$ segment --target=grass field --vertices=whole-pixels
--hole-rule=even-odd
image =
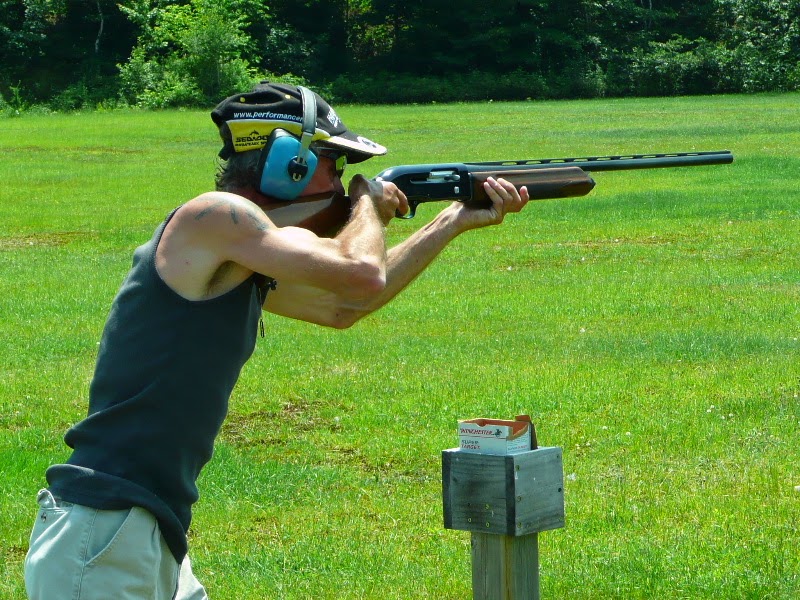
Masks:
[[[737,159],[732,166],[596,174],[597,188],[587,198],[537,202],[499,227],[463,235],[396,301],[350,330],[332,331],[272,317],[237,388],[212,462],[202,475],[190,542],[195,571],[214,599],[465,599],[470,597],[469,534],[442,527],[440,452],[456,445],[457,418],[532,414],[541,445],[563,447],[567,527],[540,535],[542,599],[790,599],[800,597],[800,434],[800,94],[720,97],[340,108],[341,117],[355,130],[390,147],[390,154],[363,165],[369,175],[394,164],[645,152],[732,149]],[[23,598],[22,563],[45,468],[69,456],[61,436],[83,416],[100,329],[132,254],[170,209],[211,186],[218,142],[207,113],[176,111],[25,116],[0,122],[0,435],[0,598]],[[393,244],[427,221],[440,206],[426,204],[412,222],[398,222],[389,229]]]

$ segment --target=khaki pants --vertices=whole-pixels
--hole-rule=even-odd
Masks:
[[[59,501],[47,490],[41,490],[37,499],[40,507],[30,540],[30,546],[25,562],[25,583],[29,600],[207,600],[206,592],[193,575],[188,557],[179,566],[162,537],[156,520],[151,513],[137,506],[128,510],[101,510]]]

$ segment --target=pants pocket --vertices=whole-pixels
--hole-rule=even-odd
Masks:
[[[121,535],[126,523],[131,517],[132,509],[124,510],[102,510],[83,508],[93,513],[91,529],[88,536],[86,548],[85,559],[87,566],[101,558],[104,553],[111,550],[117,538]]]
[[[112,589],[115,600],[136,600],[144,598],[171,598],[176,588],[179,567],[163,541],[155,518],[148,511],[134,506],[120,523],[119,516],[101,514],[114,511],[99,511],[93,532],[88,547],[96,551],[86,563],[81,579],[81,599],[107,598],[106,594]]]

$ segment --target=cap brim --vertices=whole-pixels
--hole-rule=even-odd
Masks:
[[[362,136],[358,136],[349,131],[347,131],[341,134],[335,135],[319,140],[322,144],[343,150],[346,154],[348,158],[348,162],[352,164],[362,162],[372,157],[384,155],[388,152],[386,148]]]

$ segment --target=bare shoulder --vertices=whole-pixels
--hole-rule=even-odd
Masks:
[[[261,209],[251,201],[239,195],[226,192],[209,192],[200,195],[189,201],[180,209],[176,215],[179,219],[180,227],[184,226],[201,231],[211,228],[216,229],[254,229],[260,231],[264,231],[270,228],[272,224]]]
[[[239,245],[245,240],[260,238],[272,225],[257,205],[239,195],[222,192],[209,192],[196,197],[181,206],[167,225],[156,252],[156,267],[163,280],[175,291],[188,299],[200,299],[212,297],[232,289],[251,274],[253,270],[231,260],[231,249]]]

